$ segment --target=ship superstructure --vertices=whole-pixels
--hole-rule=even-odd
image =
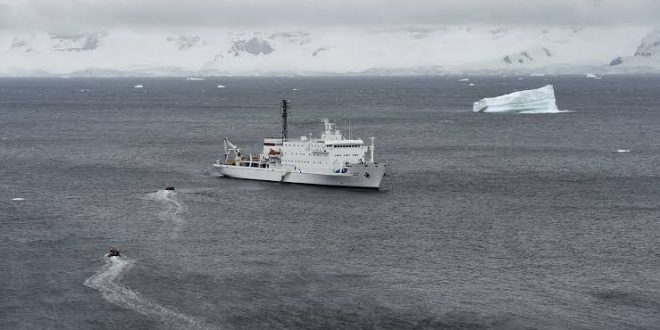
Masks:
[[[213,166],[224,176],[236,178],[293,183],[369,188],[379,188],[386,169],[387,164],[378,163],[374,162],[374,140],[372,136],[370,145],[365,145],[363,140],[358,138],[344,137],[341,131],[331,122],[327,118],[323,120],[324,130],[319,137],[302,136],[298,139],[288,139],[287,119],[289,107],[288,101],[282,100],[282,136],[278,138],[265,138],[261,152],[257,154],[245,154],[233,143],[226,137],[224,141],[224,153]]]

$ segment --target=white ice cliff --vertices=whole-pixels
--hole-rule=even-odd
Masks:
[[[505,112],[526,113],[553,113],[560,112],[557,108],[553,85],[547,85],[537,89],[519,91],[496,97],[481,99],[473,104],[473,112],[494,112],[501,113]]]

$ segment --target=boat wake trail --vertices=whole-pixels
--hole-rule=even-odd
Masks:
[[[143,297],[137,292],[123,286],[118,283],[124,273],[128,271],[134,264],[134,260],[123,256],[121,257],[113,257],[107,258],[106,264],[96,273],[83,283],[87,286],[100,291],[103,297],[109,302],[124,308],[128,308],[148,317],[156,319],[162,322],[172,329],[205,329],[210,328],[202,321],[190,316],[182,314],[153,302]]]
[[[176,238],[186,222],[182,215],[187,209],[177,196],[177,192],[168,190],[160,190],[156,192],[148,194],[147,198],[162,203],[165,207],[165,209],[158,213],[158,218],[167,224],[171,225],[173,227],[172,236]]]

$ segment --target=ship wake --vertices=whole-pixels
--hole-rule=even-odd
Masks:
[[[158,217],[163,223],[172,227],[171,237],[177,237],[186,222],[182,215],[186,211],[186,207],[178,196],[176,191],[164,190],[160,190],[158,191],[147,195],[147,199],[159,202],[164,206],[163,210],[158,213]]]
[[[85,281],[84,284],[89,287],[98,290],[107,301],[118,306],[132,310],[151,318],[158,320],[173,329],[204,329],[209,328],[201,320],[175,311],[169,308],[160,305],[145,298],[139,293],[126,287],[122,286],[119,282],[125,273],[132,268],[135,262],[133,259],[123,257],[113,257],[107,258],[106,263],[99,271]]]

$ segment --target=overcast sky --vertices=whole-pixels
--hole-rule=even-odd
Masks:
[[[660,25],[660,0],[331,0],[94,0],[0,0],[0,28],[51,31],[101,29],[120,27],[132,28],[159,27],[173,28],[224,27],[333,26],[374,25],[386,26],[407,25],[449,25],[476,24],[499,25],[642,25],[655,26]]]

